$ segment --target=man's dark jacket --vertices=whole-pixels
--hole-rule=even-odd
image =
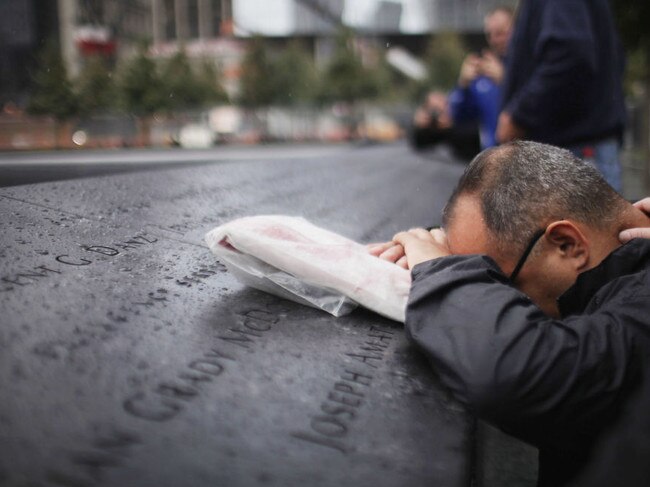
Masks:
[[[625,110],[622,84],[624,56],[617,34],[608,0],[522,0],[510,45],[503,88],[502,109],[512,115],[514,122],[524,128],[528,139],[565,147],[598,141],[612,136],[621,136],[625,119]]]
[[[650,352],[650,240],[636,239],[617,249],[597,267],[581,274],[575,284],[559,300],[562,319],[552,319],[510,284],[493,260],[485,256],[451,256],[419,264],[412,270],[413,280],[406,317],[407,334],[424,350],[442,381],[479,417],[540,449],[539,485],[556,487],[566,485],[588,461],[594,443],[608,426],[614,425],[627,398],[642,382],[650,379],[644,376],[646,357]]]

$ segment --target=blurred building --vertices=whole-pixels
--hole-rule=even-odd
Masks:
[[[57,3],[50,0],[1,0],[0,5],[0,110],[9,102],[19,105],[25,105],[28,94],[27,90],[31,82],[31,74],[34,70],[36,55],[47,39],[56,39],[58,35],[58,24]]]
[[[225,35],[231,35],[233,31],[232,14],[232,0],[150,0],[152,13],[153,37],[154,45],[170,41],[182,42],[194,39],[207,39]]]
[[[151,13],[150,0],[58,0],[59,31],[61,50],[71,76],[77,76],[86,57],[96,55],[102,55],[113,60],[117,59],[121,52],[128,51],[139,41],[147,40],[151,35]]]
[[[294,23],[293,34],[300,35],[323,35],[335,33],[337,28],[342,24],[342,17],[344,6],[344,0],[292,0],[292,7],[294,14]]]
[[[234,28],[232,0],[148,0],[151,10],[152,40],[151,53],[158,58],[168,58],[182,47],[191,59],[208,60],[213,61],[220,71],[222,84],[229,96],[234,96],[238,90],[241,61],[245,54],[245,44],[234,37]]]
[[[403,6],[399,3],[391,1],[382,0],[376,8],[373,25],[371,27],[372,31],[379,33],[388,33],[395,34],[400,32],[401,19]]]
[[[484,16],[492,9],[501,5],[515,6],[517,0],[420,0],[420,6],[423,16],[426,20],[427,30],[431,32],[449,31],[449,30],[469,33],[476,32],[482,32]]]

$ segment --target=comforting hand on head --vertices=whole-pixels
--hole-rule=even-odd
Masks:
[[[631,240],[635,238],[650,238],[650,228],[635,228],[627,229],[623,231],[619,234],[619,238],[622,243],[626,243]],[[650,197],[649,197],[635,203],[634,206],[650,216]]]

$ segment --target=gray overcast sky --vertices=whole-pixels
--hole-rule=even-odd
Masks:
[[[247,30],[272,35],[280,35],[288,33],[293,28],[292,7],[292,0],[233,0],[233,6],[235,18],[241,27]],[[376,7],[378,0],[346,0],[346,5],[344,13],[344,21],[351,25],[362,25],[370,16]],[[401,27],[404,32],[421,32],[424,28],[422,16],[419,12],[419,6],[420,0],[393,0],[403,4],[403,9]]]

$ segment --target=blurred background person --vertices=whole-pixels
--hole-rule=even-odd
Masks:
[[[480,53],[471,53],[466,56],[461,67],[456,87],[447,95],[439,91],[433,91],[428,93],[424,103],[416,109],[413,121],[412,141],[416,149],[443,142],[450,145],[455,155],[464,159],[470,159],[482,149],[496,145],[496,131],[500,105],[500,85],[503,79],[505,70],[505,60],[512,30],[514,10],[506,6],[499,6],[488,13],[484,20],[484,30],[489,47]]]
[[[502,142],[523,138],[568,148],[576,155],[592,162],[618,192],[622,190],[619,150],[624,129],[625,109],[622,85],[624,58],[608,0],[521,0],[510,47],[503,85],[503,102],[497,130],[497,141]]]
[[[484,28],[489,48],[484,50],[481,55],[473,53],[466,57],[461,68],[457,87],[449,95],[449,106],[452,120],[456,124],[464,123],[473,120],[478,122],[481,145],[482,149],[497,145],[496,132],[499,113],[501,92],[500,87],[503,80],[505,69],[505,61],[512,30],[514,12],[510,7],[501,6],[494,9],[485,17]]]
[[[479,132],[476,121],[470,120],[460,123],[454,123],[450,111],[447,94],[440,91],[433,91],[428,93],[423,104],[416,109],[413,119],[413,126],[410,138],[413,146],[417,149],[423,149],[441,143],[447,143],[455,156],[464,160],[471,160],[480,150]]]

